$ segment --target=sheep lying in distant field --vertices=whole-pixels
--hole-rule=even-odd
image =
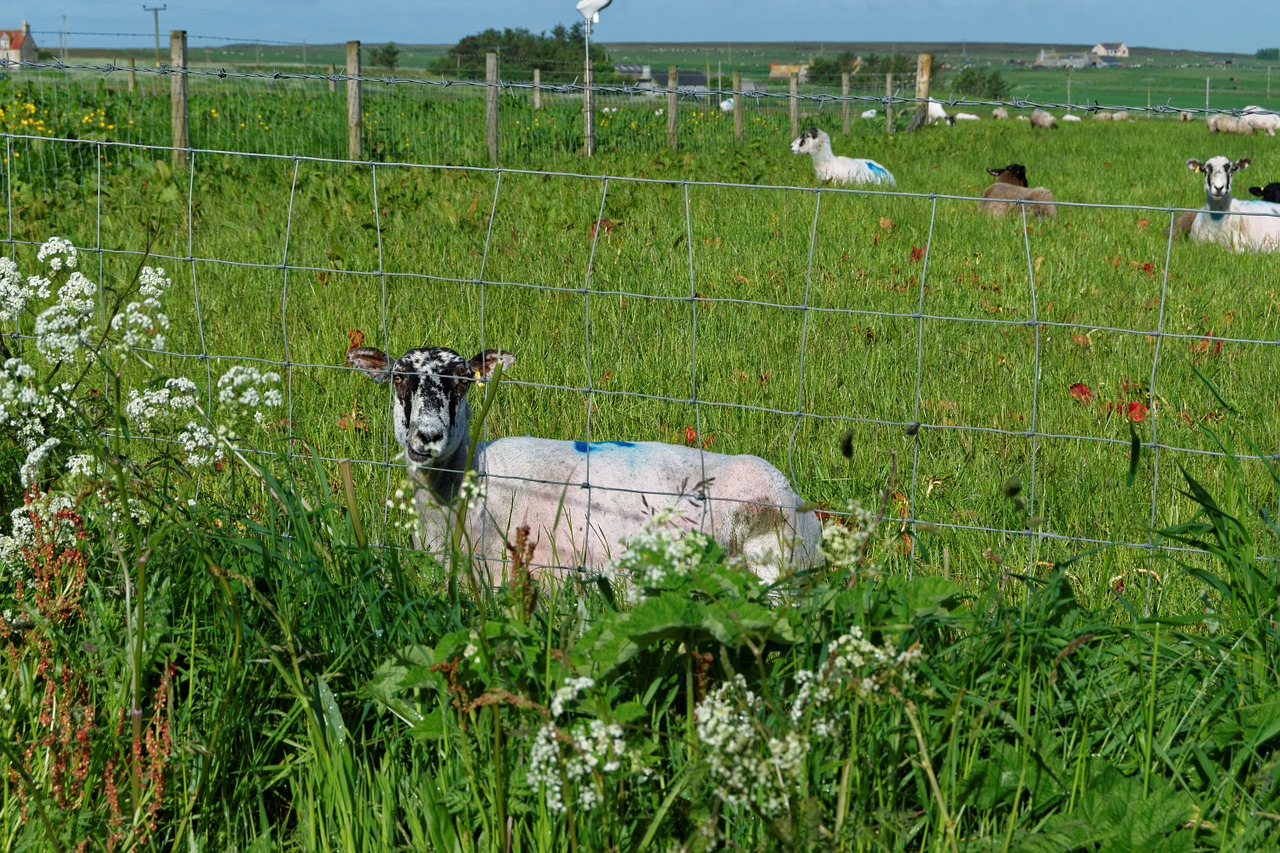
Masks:
[[[957,112],[953,117],[953,121],[974,121],[981,120],[979,116],[975,114],[964,112]]]
[[[877,114],[877,110],[873,108],[864,111],[860,114],[861,118],[866,119],[872,119],[876,118]]]
[[[1028,188],[1025,166],[1014,163],[1001,168],[987,168],[988,173],[996,177],[996,181],[987,187],[983,194],[982,209],[991,216],[999,218],[1017,210],[1026,201],[1027,215],[1043,218],[1056,218],[1055,200],[1051,191],[1044,187]]]
[[[1248,188],[1249,193],[1265,202],[1274,203],[1280,203],[1280,182],[1272,182],[1263,187],[1252,186]]]
[[[1007,109],[1002,106],[993,108],[991,118],[997,120],[1007,120],[1009,116]]]
[[[674,508],[671,523],[684,530],[703,530],[765,580],[774,581],[787,566],[808,566],[818,562],[821,526],[777,468],[757,456],[720,454],[673,444],[623,441],[583,442],[512,436],[478,444],[468,470],[471,408],[466,395],[472,385],[492,378],[498,367],[514,365],[514,356],[502,350],[487,350],[468,360],[449,348],[414,348],[395,361],[375,347],[354,347],[347,352],[347,362],[378,382],[391,382],[394,430],[412,480],[420,530],[414,546],[447,555],[458,511],[466,507],[464,548],[475,554],[495,581],[501,579],[507,541],[514,542],[518,527],[529,526],[535,565],[556,569],[599,568],[618,555],[656,509]],[[467,470],[475,471],[482,493],[469,502],[458,500]]]
[[[1254,128],[1240,119],[1228,114],[1212,113],[1206,116],[1207,126],[1210,132],[1233,133],[1247,136],[1254,134]]]
[[[1112,120],[1118,122],[1126,122],[1131,120],[1131,113],[1127,110],[1122,110],[1112,113]]]
[[[1111,121],[1113,118],[1113,113],[1109,111],[1098,111],[1093,114],[1093,119],[1096,121]]]
[[[732,113],[734,109],[734,99],[730,97],[720,101],[719,108],[722,113]]]
[[[1204,173],[1206,204],[1196,215],[1190,228],[1190,238],[1197,242],[1215,242],[1229,247],[1235,251],[1280,251],[1280,205],[1262,201],[1234,199],[1231,194],[1232,174],[1249,166],[1249,159],[1233,161],[1224,156],[1215,156],[1202,163],[1195,159],[1186,160],[1186,165],[1193,171]]]
[[[1063,114],[1062,121],[1067,122],[1078,122],[1082,120],[1080,116],[1071,113]]]
[[[1255,105],[1251,105],[1244,108],[1239,120],[1257,131],[1264,131],[1271,136],[1276,136],[1276,130],[1280,128],[1280,115]]]
[[[1036,108],[1031,115],[1031,120],[1033,127],[1049,129],[1057,129],[1057,123],[1054,117],[1044,109]]]
[[[791,149],[794,154],[812,154],[814,170],[819,179],[841,185],[879,183],[895,185],[895,178],[885,167],[873,160],[834,155],[831,149],[831,141],[828,133],[812,126],[791,143]]]
[[[1192,112],[1186,111],[1179,111],[1179,120],[1183,122],[1190,122],[1194,121],[1194,116]]]

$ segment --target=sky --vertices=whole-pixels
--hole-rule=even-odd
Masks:
[[[1029,44],[1093,44],[1101,41],[1148,47],[1252,54],[1259,48],[1280,46],[1280,18],[1276,0],[1236,0],[1226,5],[1204,0],[613,0],[593,29],[593,39],[606,45],[610,42],[680,42],[835,41],[914,42],[1002,41]],[[488,28],[522,27],[536,33],[581,20],[573,0],[227,0],[215,2],[83,0],[8,0],[0,5],[0,28],[18,27],[23,19],[30,22],[38,46],[58,48],[65,23],[68,47],[137,46],[153,43],[155,18],[149,8],[158,6],[162,40],[171,29],[185,29],[192,47],[252,41],[320,44],[359,40],[366,43],[447,44]]]

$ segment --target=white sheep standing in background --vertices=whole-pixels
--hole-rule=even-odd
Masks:
[[[984,211],[996,218],[1005,216],[1022,206],[1019,202],[1031,202],[1025,205],[1028,215],[1044,218],[1056,218],[1055,199],[1051,191],[1044,187],[1029,188],[1024,165],[1013,163],[1000,168],[987,168],[987,172],[997,179],[984,190],[981,205]]]
[[[1243,158],[1234,162],[1224,156],[1215,156],[1203,162],[1189,158],[1185,163],[1192,171],[1203,172],[1206,204],[1196,215],[1190,227],[1190,239],[1196,242],[1215,242],[1229,247],[1237,252],[1251,251],[1280,252],[1280,205],[1262,201],[1234,199],[1231,194],[1232,174],[1248,167],[1250,161]]]
[[[956,119],[947,113],[941,103],[934,99],[927,100],[927,112],[925,120],[927,124],[945,123],[954,127]]]
[[[1044,109],[1038,108],[1033,111],[1030,119],[1034,127],[1049,129],[1057,129],[1057,123],[1054,117]]]
[[[487,350],[468,360],[449,348],[413,348],[394,361],[376,347],[354,347],[347,352],[347,363],[380,382],[391,382],[395,438],[404,452],[420,523],[414,546],[447,555],[459,507],[466,507],[464,547],[482,561],[495,581],[501,579],[507,541],[514,542],[518,527],[529,526],[535,565],[559,569],[600,568],[620,553],[656,510],[674,509],[670,523],[685,531],[702,529],[768,583],[788,566],[803,567],[818,563],[822,526],[777,468],[757,456],[710,453],[695,447],[652,442],[608,441],[591,443],[516,436],[478,443],[470,469],[478,475],[480,495],[462,501],[470,435],[469,388],[493,377],[499,364],[508,368],[516,359],[507,351]]]
[[[811,127],[790,143],[793,154],[812,154],[814,169],[819,179],[843,185],[877,183],[895,185],[894,176],[882,165],[873,160],[834,155],[831,149],[831,140],[827,133],[815,127]]]
[[[1243,108],[1242,113],[1239,120],[1257,131],[1264,131],[1271,136],[1276,136],[1276,130],[1280,129],[1280,115],[1256,105],[1251,105]]]

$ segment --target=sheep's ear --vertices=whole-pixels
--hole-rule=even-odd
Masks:
[[[1262,197],[1264,194],[1263,188],[1255,186],[1248,188],[1249,193],[1253,195],[1253,196]]]
[[[1186,161],[1186,165],[1192,172],[1200,172],[1204,165],[1196,159],[1192,158]]]
[[[391,375],[389,358],[384,352],[376,348],[362,346],[349,349],[346,356],[346,361],[350,366],[360,369],[372,379],[382,382],[388,381]]]
[[[503,370],[515,365],[515,355],[502,350],[490,349],[482,352],[469,361],[471,375],[475,378],[485,382],[493,377],[496,367],[500,364]]]
[[[1003,173],[1004,169],[991,168],[987,168],[986,171],[991,175],[997,177]]]
[[[1250,160],[1246,158],[1242,158],[1232,163],[1232,171],[1238,171],[1247,168],[1250,164]]]
[[[805,133],[810,137],[815,139],[818,137],[819,131],[815,126],[809,128]]]

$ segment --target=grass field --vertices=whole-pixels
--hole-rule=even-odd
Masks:
[[[1238,255],[1166,235],[1174,210],[1203,203],[1201,181],[1183,161],[1223,154],[1252,160],[1235,191],[1280,176],[1276,139],[1216,136],[1175,120],[1068,124],[1051,133],[1011,120],[888,135],[873,122],[841,135],[838,111],[805,116],[832,133],[837,152],[876,158],[898,176],[894,193],[815,190],[810,162],[789,154],[784,119],[764,124],[738,149],[718,112],[689,123],[684,153],[606,144],[590,162],[548,145],[500,170],[444,164],[360,163],[196,151],[185,173],[148,148],[95,148],[107,129],[71,142],[20,130],[6,137],[9,254],[29,273],[42,240],[59,234],[81,247],[80,270],[122,292],[144,256],[170,276],[168,343],[149,362],[106,360],[79,388],[110,398],[169,375],[189,377],[213,400],[212,377],[237,364],[279,371],[285,405],[262,427],[241,427],[275,485],[237,459],[191,480],[163,445],[104,443],[116,501],[135,477],[152,521],[131,522],[83,490],[86,575],[78,587],[54,569],[77,561],[8,550],[6,602],[11,651],[0,693],[18,712],[7,725],[5,844],[32,849],[110,835],[118,843],[270,848],[598,849],[735,846],[753,849],[1257,849],[1275,835],[1275,476],[1269,459],[1248,458],[1277,452],[1275,255]],[[688,441],[769,458],[820,506],[840,512],[851,499],[885,511],[865,557],[788,586],[785,608],[712,554],[629,609],[594,588],[480,593],[421,556],[370,546],[407,542],[384,506],[398,480],[383,388],[341,368],[353,330],[392,352],[427,342],[471,353],[495,345],[516,353],[487,425],[488,434]],[[976,208],[988,167],[1019,161],[1062,202],[1053,221],[990,220]],[[1210,548],[1207,556],[1148,549],[1163,528]],[[23,592],[28,574],[79,602],[61,611]],[[719,701],[750,736],[731,742],[708,726]],[[890,653],[844,658],[852,626]],[[805,706],[799,688],[839,670],[845,680]],[[81,766],[119,787],[64,793]],[[15,353],[33,352],[31,317],[7,339]],[[2,503],[20,503],[15,440]],[[355,459],[353,502],[343,498],[340,457]],[[75,663],[84,642],[99,651],[101,667]],[[559,756],[546,777],[531,772],[548,750]],[[44,709],[71,705],[76,715],[49,722]]]

